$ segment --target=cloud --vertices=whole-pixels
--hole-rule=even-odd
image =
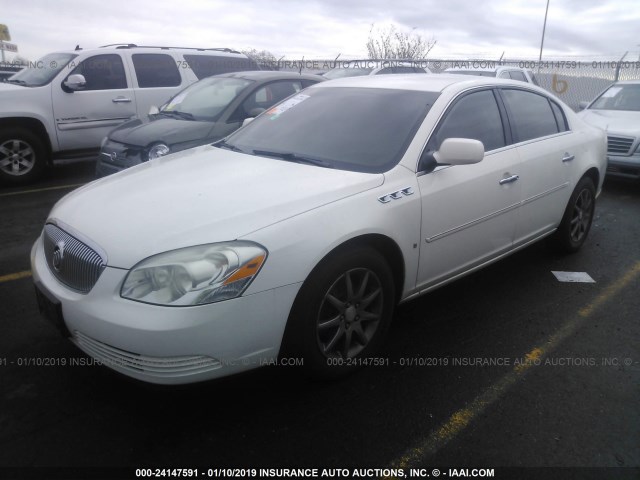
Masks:
[[[443,58],[450,56],[499,56],[504,51],[509,58],[538,56],[546,0],[451,0],[444,2],[433,0],[370,0],[366,2],[346,2],[340,0],[247,0],[243,2],[184,0],[177,2],[112,0],[108,2],[92,0],[22,0],[19,8],[4,9],[2,21],[7,24],[22,56],[35,59],[51,51],[73,49],[77,43],[86,48],[117,42],[198,47],[256,48],[289,58],[332,58],[339,54],[344,58],[366,56],[365,44],[372,25],[384,26],[392,23],[438,41],[431,55]],[[616,55],[626,50],[638,50],[637,27],[640,13],[635,0],[551,0],[545,38],[545,55],[560,57],[564,55]]]

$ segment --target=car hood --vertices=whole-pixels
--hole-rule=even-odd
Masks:
[[[183,120],[157,115],[150,116],[146,115],[140,119],[135,119],[124,123],[109,133],[109,139],[125,144],[145,147],[153,143],[160,141],[168,145],[194,141],[205,138],[213,128],[214,122]]]
[[[206,145],[151,161],[86,185],[67,195],[55,205],[49,220],[58,220],[98,245],[106,252],[108,266],[130,268],[138,262],[151,255],[183,247],[237,239],[257,230],[318,207],[381,185],[384,181],[383,174],[370,174],[330,169],[237,153]]]
[[[626,135],[634,137],[640,135],[640,112],[630,111],[604,110],[596,110],[591,109],[584,110],[578,114],[583,120],[592,125],[600,128],[608,132],[608,133]]]
[[[14,92],[18,90],[23,90],[30,87],[25,87],[25,86],[12,83],[4,82],[0,82],[0,93],[5,92]]]

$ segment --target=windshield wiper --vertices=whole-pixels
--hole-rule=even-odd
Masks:
[[[236,146],[232,144],[227,143],[224,139],[220,140],[212,145],[219,148],[224,148],[233,151],[242,153],[246,153],[245,151]]]
[[[178,111],[168,110],[162,110],[158,113],[163,114],[176,116],[182,119],[191,120],[195,120],[195,118],[191,113]]]
[[[326,168],[333,168],[332,164],[326,161],[318,159],[300,155],[294,153],[288,152],[279,152],[263,150],[253,150],[253,155],[263,156],[267,156],[276,158],[292,162],[303,164],[318,166]]]
[[[26,85],[26,81],[18,79],[8,79],[7,82],[14,83],[22,85]]]

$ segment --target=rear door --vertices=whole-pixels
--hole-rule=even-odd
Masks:
[[[579,141],[576,134],[569,130],[564,114],[558,104],[544,94],[516,88],[500,88],[500,93],[505,105],[521,161],[522,205],[520,209],[520,220],[516,237],[516,243],[523,243],[552,230],[558,225],[571,194],[570,175],[571,166]]]
[[[130,75],[122,56],[118,53],[91,55],[82,61],[70,64],[71,72],[59,83],[55,82],[52,86],[52,101],[55,121],[60,150],[72,150],[98,148],[102,139],[111,129],[134,116],[136,112],[136,103]],[[70,74],[82,74],[86,81],[86,87],[80,91],[71,91],[62,84]]]
[[[135,79],[137,110],[139,116],[147,115],[151,106],[160,106],[165,103],[175,94],[192,83],[187,77],[186,66],[182,67],[186,75],[181,75],[178,62],[172,55],[165,53],[132,53],[131,58],[131,68],[134,73]]]

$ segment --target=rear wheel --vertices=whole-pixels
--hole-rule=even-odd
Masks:
[[[383,257],[376,251],[367,246],[345,250],[333,255],[316,268],[302,286],[290,315],[283,345],[284,354],[303,357],[305,368],[316,376],[334,378],[350,373],[366,362],[362,360],[372,356],[382,342],[391,320],[394,304],[394,289],[392,272]]]
[[[38,136],[23,128],[11,128],[0,132],[0,178],[4,183],[17,184],[24,184],[32,182],[39,178],[45,169],[46,157],[44,145]]]
[[[578,251],[584,243],[587,237],[591,227],[593,219],[595,207],[595,187],[593,181],[587,177],[583,177],[578,183],[572,194],[559,227],[555,235],[555,239],[556,243],[560,249],[568,253],[572,253]]]

